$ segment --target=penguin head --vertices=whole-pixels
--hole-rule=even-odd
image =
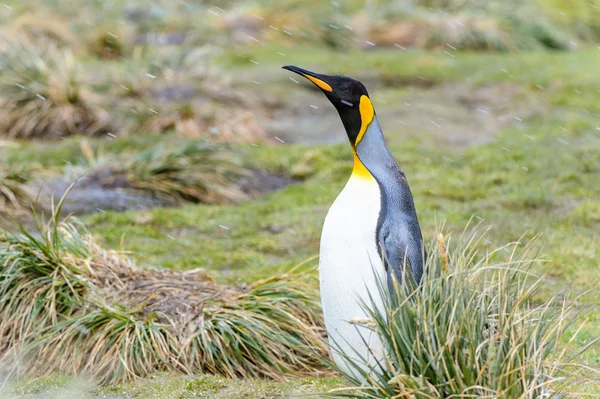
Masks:
[[[351,144],[354,148],[358,143],[364,133],[366,128],[374,118],[375,112],[365,87],[361,82],[346,76],[318,74],[292,65],[287,65],[282,68],[298,74],[308,79],[321,90],[335,107],[339,114],[346,131]]]

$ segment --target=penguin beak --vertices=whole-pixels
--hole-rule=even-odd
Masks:
[[[332,92],[333,90],[331,86],[326,82],[329,80],[329,76],[315,73],[292,65],[288,65],[281,68],[291,71],[300,75],[308,79],[309,80],[322,90],[326,92]]]

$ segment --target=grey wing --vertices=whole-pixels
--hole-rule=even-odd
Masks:
[[[391,278],[394,277],[399,283],[405,278],[410,278],[419,285],[423,274],[423,260],[422,243],[420,237],[414,237],[409,230],[400,229],[399,231],[388,231],[383,240],[383,251],[388,280],[388,284],[391,284]]]
[[[423,274],[424,257],[423,240],[411,192],[402,172],[398,170],[397,177],[399,190],[387,200],[388,217],[383,224],[380,237],[383,245],[383,252],[386,262],[388,274],[393,272],[399,282],[402,278],[410,276],[418,285],[421,281]]]
[[[395,161],[388,163],[388,173],[381,177],[383,190],[382,201],[382,213],[380,217],[380,225],[378,231],[378,241],[381,253],[384,259],[389,283],[393,275],[400,282],[406,277],[411,277],[417,284],[421,281],[423,274],[424,256],[422,235],[417,216],[411,191],[405,176]]]

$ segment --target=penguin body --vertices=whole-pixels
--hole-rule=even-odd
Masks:
[[[319,87],[337,109],[349,139],[354,156],[354,167],[349,180],[328,211],[321,236],[319,269],[321,298],[326,328],[334,361],[345,374],[359,380],[365,378],[356,374],[356,365],[360,366],[367,375],[377,373],[376,368],[385,367],[382,360],[385,349],[374,331],[363,323],[369,316],[363,306],[373,305],[383,311],[383,303],[378,286],[387,280],[389,288],[393,289],[393,279],[411,278],[417,284],[423,276],[424,255],[422,237],[410,189],[404,174],[387,148],[372,104],[363,84],[349,77],[321,75],[293,66],[283,67],[306,77]]]
[[[320,244],[319,276],[321,300],[326,328],[333,359],[340,369],[348,375],[354,375],[355,370],[346,364],[346,360],[340,353],[352,356],[358,362],[372,365],[377,362],[375,357],[383,349],[377,335],[364,326],[353,323],[365,320],[368,316],[360,303],[360,298],[370,305],[368,293],[378,293],[377,278],[384,282],[386,277],[375,239],[380,212],[379,203],[381,196],[379,186],[372,177],[353,173],[349,180],[328,211],[323,227]],[[356,206],[356,211],[349,215],[348,210]],[[380,307],[380,298],[374,298]]]

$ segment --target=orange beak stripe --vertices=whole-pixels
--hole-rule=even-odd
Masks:
[[[317,78],[313,77],[309,75],[304,74],[303,76],[308,79],[312,82],[317,86],[323,90],[330,92],[332,92],[332,89],[330,85],[329,85],[325,82]]]

